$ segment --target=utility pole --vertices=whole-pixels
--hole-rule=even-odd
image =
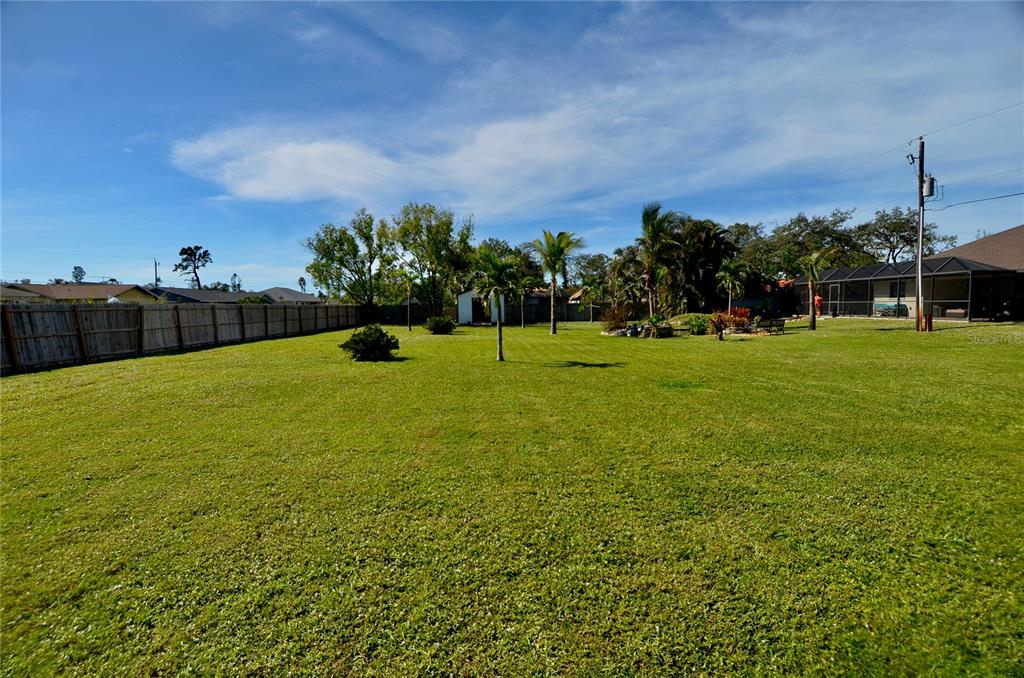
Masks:
[[[918,168],[918,226],[917,235],[915,296],[916,316],[916,330],[920,333],[923,329],[923,291],[922,268],[923,246],[923,235],[925,219],[925,177],[924,173],[925,145],[923,137],[919,137]]]
[[[159,279],[158,270],[158,266],[159,262],[154,258],[153,260],[154,268],[154,287],[158,287],[160,283]]]

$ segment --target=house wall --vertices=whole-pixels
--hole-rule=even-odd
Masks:
[[[131,289],[117,296],[117,298],[126,303],[157,303],[158,300],[150,294],[138,289]],[[106,298],[102,301],[105,302]]]

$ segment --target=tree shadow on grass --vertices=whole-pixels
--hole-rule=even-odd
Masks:
[[[598,368],[602,369],[613,368],[620,368],[625,366],[625,363],[619,362],[594,362],[572,361],[560,361],[556,362],[543,363],[543,366],[549,368]]]

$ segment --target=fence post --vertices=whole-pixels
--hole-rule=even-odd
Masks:
[[[265,329],[265,340],[270,338],[269,313],[269,307],[267,304],[263,304]]]
[[[183,331],[180,316],[180,304],[176,303],[173,306],[174,315],[178,341],[179,350],[184,350],[185,345],[183,338]]]
[[[145,335],[144,316],[144,306],[141,302],[138,306],[138,353],[140,356],[144,355],[144,339]]]
[[[213,325],[214,345],[220,345],[219,336],[219,331],[217,317],[217,303],[211,304],[211,308],[213,316]]]
[[[240,326],[240,331],[241,341],[245,342],[246,338],[245,318],[244,309],[244,305],[240,303],[237,305],[239,310]]]
[[[11,317],[10,304],[1,304],[4,325],[8,338],[8,343],[12,365],[15,372],[21,372],[21,364],[17,346],[17,338],[15,334]]]
[[[283,304],[283,311],[284,323],[283,321],[284,329],[284,335],[282,336],[288,337],[288,304]]]
[[[298,320],[299,328],[299,333],[300,335],[304,333],[303,316],[302,307],[297,305],[296,309],[299,316]]]
[[[89,362],[90,358],[88,350],[88,346],[82,324],[80,309],[79,305],[76,304],[72,306],[73,315],[75,322],[77,336],[83,364]]]

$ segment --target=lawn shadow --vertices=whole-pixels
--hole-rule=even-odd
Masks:
[[[561,361],[559,362],[543,363],[543,366],[549,368],[598,368],[602,369],[611,368],[620,368],[625,366],[625,363],[619,362],[594,362],[572,361]]]

